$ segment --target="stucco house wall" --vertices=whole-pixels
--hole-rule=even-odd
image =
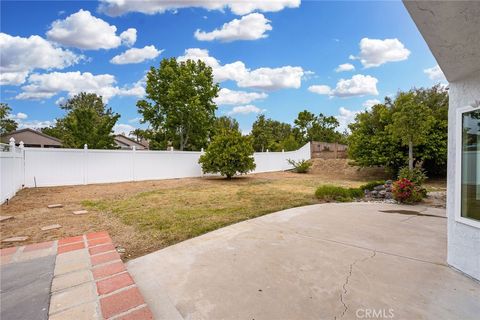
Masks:
[[[480,280],[480,229],[476,227],[459,222],[455,220],[455,213],[459,199],[455,197],[455,186],[460,176],[460,172],[457,172],[456,156],[457,144],[456,133],[460,124],[456,122],[457,110],[473,104],[476,101],[480,100],[480,73],[468,78],[450,83],[449,98],[449,122],[448,145],[448,162],[447,203],[448,227],[448,263],[454,267],[471,276]]]

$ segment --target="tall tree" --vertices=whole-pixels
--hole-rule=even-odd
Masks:
[[[17,122],[11,117],[11,109],[8,104],[4,103],[0,103],[0,135],[3,135],[16,130],[18,126]]]
[[[267,149],[271,151],[281,151],[286,145],[289,149],[292,146],[291,137],[294,133],[290,124],[267,118],[263,115],[259,115],[253,124],[251,134],[253,141],[254,149],[257,151],[266,151]]]
[[[119,114],[115,113],[103,103],[102,98],[93,93],[81,93],[65,101],[60,107],[68,112],[65,117],[57,120],[55,126],[41,130],[44,132],[62,140],[64,147],[73,148],[82,148],[86,143],[90,149],[110,149],[115,148],[113,128],[120,116]]]
[[[424,143],[427,139],[427,135],[432,125],[434,119],[431,114],[431,110],[422,103],[415,99],[415,95],[412,91],[405,93],[399,93],[394,103],[394,111],[392,117],[392,122],[388,127],[394,138],[400,140],[402,144],[408,146],[408,166],[410,170],[413,170],[414,165],[413,150],[414,146]]]
[[[236,119],[226,116],[222,116],[217,118],[216,117],[212,133],[212,137],[224,131],[233,131],[240,132],[239,125],[238,121]]]
[[[396,99],[386,98],[384,103],[373,106],[371,110],[358,114],[354,122],[349,126],[351,133],[348,139],[348,147],[349,157],[362,166],[369,166],[382,165],[388,167],[394,173],[409,162],[408,137],[401,137],[402,133],[393,134],[394,115],[401,111],[400,105],[405,101],[415,106],[409,110],[420,122],[423,117],[429,119],[420,123],[418,129],[413,130],[416,136],[417,132],[421,137],[421,142],[413,143],[412,157],[414,161],[421,161],[430,176],[436,175],[440,176],[446,174],[447,152],[448,102],[448,92],[439,85],[429,88],[417,88],[398,94]],[[396,116],[398,125],[400,118],[405,119],[405,114]],[[406,142],[400,138],[407,139]]]
[[[165,133],[158,136],[173,143],[174,147],[181,150],[187,149],[196,150],[206,146],[214,121],[217,107],[213,101],[218,94],[219,88],[218,84],[214,83],[212,69],[203,62],[190,60],[179,62],[174,58],[161,60],[159,68],[151,67],[147,75],[146,98],[137,102],[138,111],[143,117],[144,122],[149,123],[152,131]],[[151,137],[158,137],[154,133]]]
[[[301,141],[299,142],[304,143],[309,142],[311,138],[310,136],[311,130],[317,118],[314,114],[306,110],[300,112],[294,122],[295,127],[298,128],[298,131],[300,135]]]

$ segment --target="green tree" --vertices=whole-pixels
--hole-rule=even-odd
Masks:
[[[284,149],[283,145],[294,133],[290,124],[285,123],[275,120],[267,118],[263,115],[259,115],[256,120],[253,124],[251,134],[250,134],[253,138],[254,150],[263,152],[267,150],[272,151],[280,151]]]
[[[204,173],[218,173],[230,179],[237,174],[245,174],[255,169],[255,165],[253,155],[254,151],[251,137],[247,136],[242,136],[241,133],[235,130],[223,130],[222,132],[215,136],[207,148],[204,154],[200,157],[199,162],[201,165]]]
[[[179,62],[174,58],[162,60],[158,69],[151,67],[147,75],[146,98],[137,102],[138,111],[143,117],[143,121],[149,123],[152,133],[152,138],[160,138],[165,140],[156,142],[160,143],[171,142],[175,148],[182,150],[186,149],[197,150],[206,146],[214,121],[217,107],[213,101],[218,94],[219,88],[218,84],[214,83],[212,69],[203,62],[190,60]]]
[[[412,107],[410,111],[419,119],[428,118],[426,122],[420,124],[419,132],[423,139],[417,144],[413,143],[412,153],[416,156],[414,161],[420,162],[430,176],[437,175],[442,175],[446,174],[447,152],[448,102],[448,92],[439,85],[428,88],[415,88],[404,93],[400,92],[395,100],[386,97],[384,103],[373,106],[371,110],[358,114],[354,122],[349,127],[352,133],[348,138],[348,156],[361,166],[386,166],[394,174],[402,167],[408,164],[408,141],[404,144],[398,133],[394,135],[392,131],[394,120],[394,115],[401,110],[400,105],[405,101],[412,105],[422,107]],[[418,130],[413,130],[416,135]]]
[[[11,132],[16,130],[18,126],[17,122],[11,118],[11,109],[8,104],[4,103],[0,103],[0,135],[3,135]]]
[[[300,112],[294,122],[295,127],[298,128],[299,135],[301,140],[300,143],[304,144],[307,142],[311,141],[311,130],[317,118],[314,114],[306,110]]]
[[[226,130],[227,131],[233,130],[239,132],[240,132],[239,125],[238,121],[236,119],[226,116],[222,116],[215,119],[212,135],[212,137],[216,135],[221,133],[221,132]]]
[[[349,158],[353,159],[357,165],[365,167],[370,166],[385,166],[395,172],[404,165],[406,160],[405,153],[405,149],[391,134],[387,127],[392,123],[392,109],[384,104],[377,104],[367,111],[357,114],[355,121],[349,125],[351,133],[348,139],[348,150]]]
[[[93,93],[80,93],[66,101],[60,108],[67,111],[65,117],[57,120],[55,126],[41,130],[46,133],[62,140],[64,147],[71,148],[82,148],[86,143],[90,149],[110,149],[115,148],[113,128],[120,116],[120,115],[114,112],[104,104],[101,97]]]
[[[431,110],[422,103],[415,99],[415,95],[412,91],[406,93],[399,93],[394,103],[394,108],[392,118],[392,122],[389,126],[389,130],[394,138],[398,139],[404,146],[408,146],[408,166],[411,171],[414,167],[413,147],[423,143],[427,140],[427,135],[432,125],[434,119],[431,114]]]

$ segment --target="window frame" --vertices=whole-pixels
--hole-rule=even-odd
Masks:
[[[480,107],[467,106],[467,107],[458,108],[456,111],[456,122],[455,139],[456,143],[455,152],[455,171],[456,175],[455,180],[455,209],[454,207],[455,215],[455,221],[480,229],[480,221],[471,218],[461,217],[461,199],[462,165],[462,151],[463,147],[462,143],[463,127],[463,121],[462,117],[464,113],[480,110]]]

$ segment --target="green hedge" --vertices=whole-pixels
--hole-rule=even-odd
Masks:
[[[355,198],[359,198],[363,197],[364,193],[363,189],[355,188],[346,188],[338,186],[330,185],[322,185],[317,188],[315,193],[316,197],[321,200],[332,201],[346,202],[351,201]]]

